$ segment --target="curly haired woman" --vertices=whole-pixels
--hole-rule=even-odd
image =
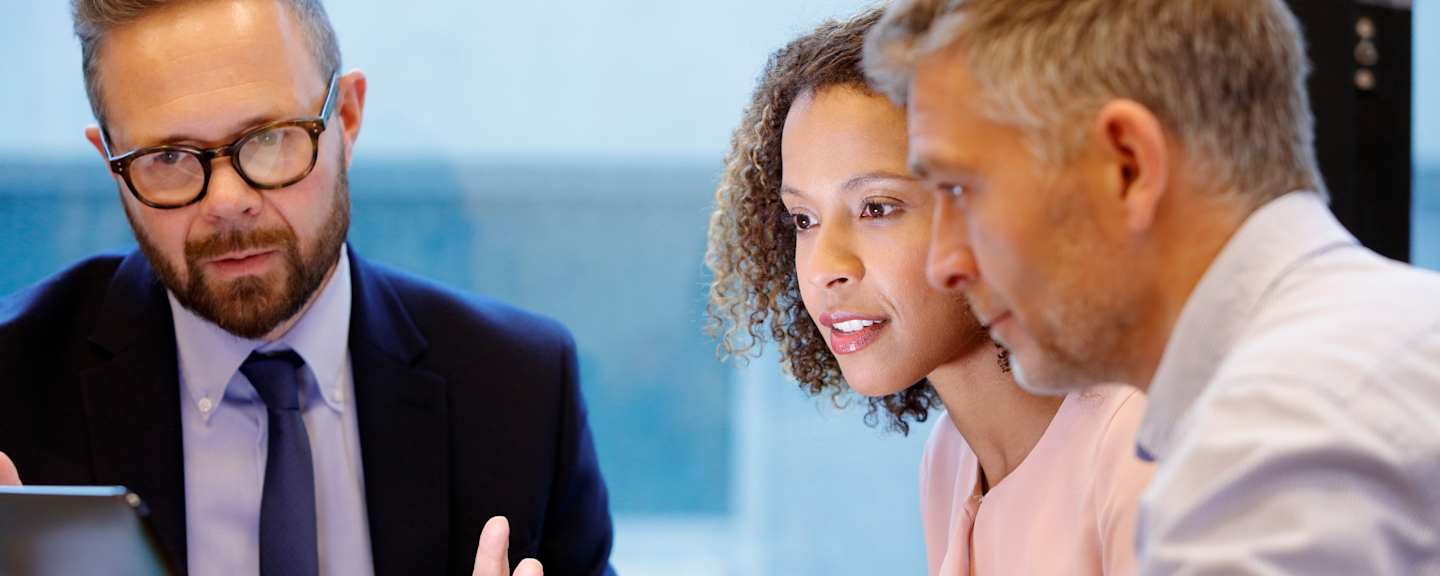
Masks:
[[[1145,402],[1138,393],[1120,386],[1063,398],[1031,396],[1015,385],[1005,356],[971,314],[965,302],[930,289],[923,274],[934,194],[908,173],[905,113],[868,87],[860,65],[864,34],[881,15],[876,9],[845,22],[830,22],[773,54],[734,137],[710,226],[707,262],[714,274],[708,314],[727,354],[751,355],[767,337],[778,343],[784,367],[807,392],[839,398],[851,389],[868,398],[870,425],[883,418],[902,435],[943,405],[945,417],[933,427],[921,469],[922,510],[930,575],[1123,574],[1133,572],[1132,535],[1137,499],[1150,477],[1150,467],[1134,457],[1133,439]]]

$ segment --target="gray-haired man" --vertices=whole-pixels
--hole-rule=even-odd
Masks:
[[[993,336],[1011,348],[1021,384],[1035,392],[1061,392],[1117,380],[1149,392],[1148,408],[1138,439],[1140,454],[1161,464],[1142,503],[1138,551],[1145,574],[1440,574],[1440,276],[1378,257],[1358,244],[1329,213],[1315,159],[1304,47],[1298,24],[1281,0],[914,0],[897,3],[868,39],[866,65],[873,79],[909,107],[911,163],[940,195],[928,263],[932,285],[965,293]]]

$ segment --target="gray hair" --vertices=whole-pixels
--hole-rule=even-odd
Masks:
[[[105,109],[100,87],[100,48],[107,33],[115,27],[125,25],[163,8],[198,0],[71,0],[74,31],[81,44],[83,71],[87,93],[95,118],[102,127],[105,123]],[[312,57],[323,76],[322,81],[328,82],[332,74],[340,69],[341,55],[337,37],[320,0],[277,0],[291,12],[304,32]]]
[[[1057,163],[1073,156],[1083,141],[1088,120],[1109,101],[1128,98],[1148,108],[1191,157],[1192,173],[1254,207],[1293,190],[1307,189],[1326,194],[1313,152],[1314,123],[1305,82],[1310,71],[1299,23],[1281,0],[899,0],[868,35],[864,62],[867,74],[877,88],[903,105],[918,61],[941,50],[958,49],[983,95],[979,104],[988,119],[1022,129],[1038,158]]]

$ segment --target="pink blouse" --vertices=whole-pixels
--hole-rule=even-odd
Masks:
[[[979,495],[979,461],[946,415],[934,427],[921,465],[921,503],[930,576],[1123,575],[1136,572],[1133,550],[1135,518],[1139,496],[1149,481],[1154,467],[1136,458],[1135,434],[1144,410],[1144,395],[1129,387],[1105,386],[1067,396],[1046,431],[1023,462],[986,495]]]

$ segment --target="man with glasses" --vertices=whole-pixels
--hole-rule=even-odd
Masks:
[[[145,499],[162,546],[193,574],[505,574],[507,543],[516,558],[535,556],[557,574],[607,574],[612,533],[607,501],[578,387],[574,344],[565,328],[494,301],[467,297],[369,263],[344,244],[350,218],[347,171],[361,124],[367,81],[359,71],[342,74],[336,37],[318,0],[74,0],[88,94],[98,123],[86,135],[105,159],[140,248],[137,253],[89,259],[0,303],[0,479],[13,481],[14,467],[28,484],[123,484]]]

